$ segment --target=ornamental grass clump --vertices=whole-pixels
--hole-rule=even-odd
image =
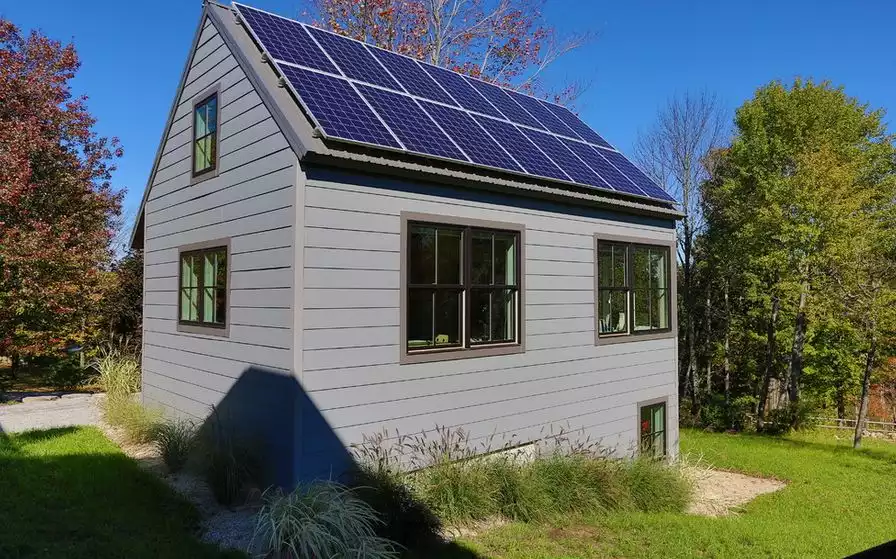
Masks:
[[[176,473],[184,468],[193,449],[196,435],[195,423],[185,419],[172,419],[163,422],[157,426],[154,439],[161,457],[169,472]]]
[[[258,547],[264,557],[283,559],[346,559],[351,558],[382,559],[397,559],[399,555],[395,543],[376,535],[376,528],[382,521],[372,507],[356,495],[353,490],[334,482],[316,482],[309,485],[300,486],[288,494],[279,489],[268,489],[263,496],[264,504],[258,514],[251,547]]]

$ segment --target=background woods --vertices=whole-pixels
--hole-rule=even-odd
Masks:
[[[819,408],[830,408],[823,414],[850,417],[867,412],[869,396],[876,390],[883,397],[887,385],[880,365],[891,351],[894,313],[896,227],[893,218],[896,183],[893,137],[886,132],[882,110],[873,110],[830,84],[796,80],[790,87],[776,81],[762,88],[736,111],[730,138],[723,136],[714,98],[705,94],[672,100],[661,112],[655,129],[641,137],[637,151],[644,166],[677,193],[684,213],[679,238],[681,393],[692,421],[727,428],[738,428],[751,415],[760,429],[794,427]]]
[[[11,22],[0,19],[0,357],[5,357],[13,377],[21,364],[45,358],[53,360],[64,355],[64,349],[96,343],[110,333],[127,334],[138,332],[139,316],[111,311],[107,303],[122,294],[128,283],[141,285],[143,281],[119,272],[132,268],[126,260],[115,266],[110,242],[118,221],[122,193],[113,189],[110,183],[114,160],[123,154],[117,140],[100,137],[93,131],[95,120],[87,110],[86,97],[73,97],[69,84],[80,65],[74,46],[52,41],[35,31],[26,37]]]

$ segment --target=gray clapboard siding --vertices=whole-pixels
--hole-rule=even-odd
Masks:
[[[294,366],[293,347],[294,266],[296,158],[268,110],[214,26],[209,22],[202,31],[154,174],[145,209],[144,396],[146,403],[162,405],[171,413],[203,418],[222,400],[248,370],[270,370],[291,375]],[[226,337],[178,331],[178,247],[227,238],[230,244],[229,325]],[[191,185],[192,109],[195,98],[217,85],[219,89],[219,156],[217,176]]]
[[[413,189],[370,187],[363,179],[335,181],[313,178],[306,183],[303,318],[303,384],[315,406],[345,445],[359,442],[363,435],[386,430],[411,434],[440,425],[464,429],[476,438],[498,433],[534,439],[549,426],[585,429],[586,435],[606,437],[616,446],[634,446],[638,402],[668,396],[670,408],[675,406],[677,345],[673,338],[614,345],[594,345],[594,233],[630,237],[669,245],[675,230],[636,222],[561,213],[530,207],[518,207],[511,201],[493,203]],[[402,211],[522,224],[526,227],[526,353],[399,366],[400,224]],[[309,440],[304,451],[312,455],[326,450]],[[678,439],[670,418],[670,444]]]

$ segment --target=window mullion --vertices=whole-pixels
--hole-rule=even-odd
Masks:
[[[462,260],[464,292],[464,334],[463,347],[467,348],[471,348],[472,309],[472,227],[465,227],[463,234],[463,247]]]

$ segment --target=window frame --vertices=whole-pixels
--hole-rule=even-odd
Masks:
[[[677,265],[675,240],[668,242],[642,238],[594,234],[594,327],[595,345],[605,345],[677,337],[677,304],[672,303],[677,300]],[[633,313],[634,301],[634,247],[666,250],[667,255],[666,282],[668,326],[661,329],[635,330]],[[626,332],[601,333],[600,322],[601,317],[600,310],[600,270],[599,251],[602,244],[624,245],[626,254],[625,287],[617,289],[626,292]]]
[[[190,155],[190,162],[191,168],[190,173],[192,185],[218,176],[220,159],[220,141],[221,107],[220,84],[216,84],[194,98],[190,115],[191,122],[190,127],[191,132]],[[198,172],[195,170],[196,166],[196,142],[198,141],[195,118],[197,108],[207,102],[212,98],[216,98],[215,131],[213,132],[215,139],[215,156],[211,167]]]
[[[522,353],[525,348],[525,227],[519,224],[463,218],[453,216],[406,212],[401,212],[400,289],[400,364],[408,364]],[[464,230],[462,249],[462,282],[458,291],[464,294],[461,306],[461,342],[459,346],[440,348],[409,349],[407,336],[409,301],[408,292],[415,287],[408,283],[410,251],[409,246],[411,226],[416,224]],[[472,274],[472,232],[478,229],[515,235],[516,265],[516,288],[516,340],[512,342],[485,342],[473,343],[470,339],[472,324],[471,299],[468,294],[473,291]],[[491,289],[507,289],[507,284],[490,284]],[[450,288],[459,288],[452,284]]]
[[[177,331],[181,332],[229,337],[229,332],[231,317],[231,285],[232,267],[230,243],[230,239],[220,239],[187,245],[178,248],[177,269],[177,287],[176,291],[177,297]],[[184,256],[205,254],[209,252],[218,251],[224,249],[227,267],[226,271],[225,298],[225,319],[223,324],[198,321],[182,320],[182,298],[181,291],[183,267],[182,260]],[[199,277],[199,284],[198,289],[202,297],[203,290],[204,272]],[[200,314],[202,311],[202,306],[200,306]]]
[[[642,444],[641,421],[642,411],[646,408],[653,408],[659,406],[663,406],[663,427],[662,431],[663,439],[663,452],[661,456],[650,456],[657,460],[666,460],[670,458],[669,433],[669,402],[667,397],[663,397],[637,403],[635,421],[636,419],[636,452],[638,456],[642,456]]]

